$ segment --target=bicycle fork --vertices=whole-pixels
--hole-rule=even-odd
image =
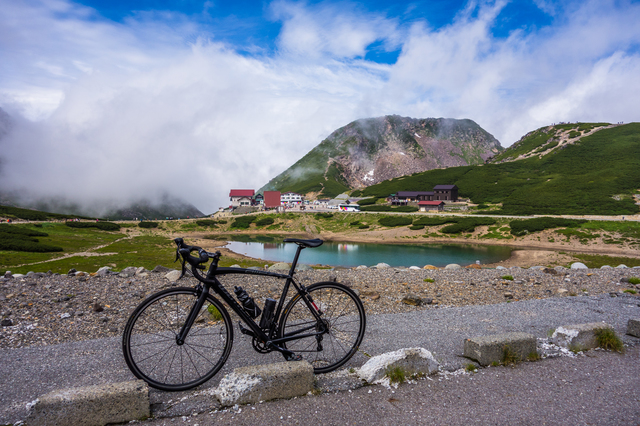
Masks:
[[[209,292],[202,287],[199,283],[196,289],[196,293],[198,296],[196,303],[192,307],[186,320],[180,331],[176,336],[176,344],[179,346],[183,345],[187,336],[199,313],[202,308]]]

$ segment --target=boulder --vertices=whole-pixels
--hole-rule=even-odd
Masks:
[[[438,270],[439,268],[435,266],[431,265],[427,265],[423,267],[423,269],[428,270]]]
[[[627,265],[621,264],[615,267],[618,269],[626,269],[629,267],[625,266]]]
[[[104,267],[99,268],[96,274],[101,277],[106,276],[113,273],[112,268],[108,266],[104,266]]]
[[[159,273],[166,273],[172,271],[172,269],[161,265],[157,265],[152,271],[152,272]]]
[[[577,269],[588,269],[588,267],[584,264],[580,262],[576,262],[570,265],[572,270]]]
[[[137,270],[137,268],[135,267],[127,267],[120,271],[118,275],[120,277],[127,278],[132,277],[136,274]]]
[[[390,268],[390,265],[386,263],[379,263],[373,267],[380,269],[385,269]]]
[[[455,270],[462,269],[462,267],[458,264],[449,264],[445,266],[445,269],[450,270]]]

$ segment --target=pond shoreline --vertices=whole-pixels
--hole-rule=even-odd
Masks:
[[[574,254],[591,254],[615,257],[626,257],[640,260],[640,250],[628,247],[615,246],[599,243],[585,245],[575,241],[554,243],[539,241],[525,237],[518,240],[503,240],[451,237],[443,238],[423,237],[423,233],[405,228],[379,231],[368,231],[355,233],[334,233],[330,232],[310,233],[287,233],[288,238],[319,238],[329,242],[352,243],[395,244],[411,245],[416,244],[425,245],[438,244],[492,246],[501,246],[513,248],[511,257],[500,262],[481,265],[489,268],[518,266],[523,268],[540,265],[547,266],[564,266],[572,262],[578,261]],[[263,260],[249,257],[224,248],[227,240],[216,240],[204,238],[212,233],[192,233],[186,238],[196,238],[200,246],[211,249],[220,249],[224,255],[240,259]],[[261,236],[283,236],[282,232],[255,231],[249,232],[220,233],[220,236],[247,236],[252,235]],[[548,238],[549,231],[541,231],[538,238]],[[409,266],[426,266],[424,265],[405,265]]]

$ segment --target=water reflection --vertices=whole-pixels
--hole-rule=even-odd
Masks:
[[[484,264],[497,262],[510,258],[512,248],[500,246],[460,245],[437,244],[433,245],[403,245],[325,242],[321,247],[304,250],[301,255],[300,262],[307,264],[321,264],[326,265],[352,267],[360,265],[372,266],[382,262],[394,266],[423,266],[428,264],[436,266],[444,266],[451,263],[466,265],[474,263]],[[297,248],[296,244],[249,242],[229,242],[227,246],[230,250],[250,257],[279,262],[291,262]]]

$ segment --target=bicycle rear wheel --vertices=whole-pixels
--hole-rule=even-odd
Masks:
[[[285,347],[297,354],[301,355],[313,365],[315,373],[326,373],[336,369],[348,361],[357,351],[365,333],[366,319],[363,305],[357,295],[350,289],[342,284],[330,282],[320,282],[308,286],[307,290],[315,305],[321,313],[321,323],[316,319],[307,305],[300,295],[294,296],[288,304],[281,319],[279,329],[279,338],[291,336],[317,333],[324,330],[323,334],[303,338],[286,342]]]
[[[207,381],[217,373],[227,359],[232,347],[233,331],[230,318],[222,303],[209,294],[182,346],[177,344],[177,337],[198,297],[195,288],[172,288],[157,293],[149,297],[137,307],[128,320],[123,336],[123,353],[128,366],[135,376],[145,381],[152,387],[167,391],[180,391],[195,387]]]

